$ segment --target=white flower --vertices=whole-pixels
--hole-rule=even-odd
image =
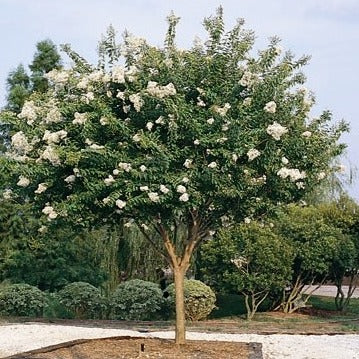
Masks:
[[[183,166],[187,168],[191,168],[193,160],[189,159],[186,159],[184,163],[183,162]]]
[[[146,232],[149,228],[146,224],[142,223],[141,226]]]
[[[160,199],[158,193],[156,192],[149,192],[148,195],[149,199],[153,202],[159,202]]]
[[[214,118],[209,118],[207,121],[208,124],[213,124],[214,122]]]
[[[104,116],[103,115],[100,119],[100,124],[104,126],[109,124],[109,119]]]
[[[251,223],[251,219],[249,217],[245,217],[244,219],[244,223],[248,224]]]
[[[161,124],[161,125],[165,123],[163,116],[161,116],[159,117],[155,120],[156,125],[157,124]]]
[[[125,93],[120,91],[119,90],[116,96],[118,98],[124,101],[125,101]]]
[[[230,108],[231,108],[231,105],[229,103],[225,103],[223,107],[215,106],[214,105],[213,110],[221,116],[225,116]]]
[[[114,174],[112,175],[117,175],[121,172],[117,169],[114,169],[112,173]]]
[[[32,125],[36,119],[37,117],[37,113],[36,113],[38,109],[35,105],[33,101],[25,101],[25,102],[20,113],[18,115],[19,118],[27,120],[27,124],[30,125]]]
[[[43,226],[39,227],[38,232],[41,233],[45,233],[47,231],[47,227],[45,225],[41,225]]]
[[[136,112],[140,112],[141,108],[144,104],[144,102],[139,94],[133,94],[129,96],[129,99],[133,104],[136,111]]]
[[[141,186],[139,187],[140,191],[149,191],[149,187],[147,186]]]
[[[45,183],[41,183],[37,186],[39,187],[33,192],[36,194],[40,194],[46,191],[47,189],[47,187]]]
[[[178,185],[176,189],[177,192],[180,193],[186,193],[187,191],[186,187],[182,185]]]
[[[305,186],[304,182],[296,182],[296,185],[298,189],[304,189],[305,187]]]
[[[239,82],[241,86],[246,87],[251,85],[253,81],[253,74],[249,71],[245,71],[240,81]]]
[[[318,172],[317,179],[320,180],[321,180],[325,178],[326,177],[326,173],[324,172],[320,172],[319,174]]]
[[[138,72],[139,71],[137,67],[133,65],[131,65],[126,72],[126,76],[128,81],[131,82],[133,82],[135,80],[135,76]]]
[[[250,106],[252,102],[252,98],[250,97],[248,97],[243,100],[243,105],[246,106]]]
[[[70,76],[70,75],[69,71],[65,70],[62,70],[54,69],[44,75],[44,77],[56,84],[59,85],[65,85],[68,80]]]
[[[42,159],[47,160],[55,166],[59,165],[60,164],[60,160],[58,155],[53,147],[49,145],[50,146],[47,146],[37,161],[39,161]]]
[[[141,136],[139,134],[135,134],[132,138],[134,142],[139,142],[141,140]]]
[[[294,169],[283,167],[277,172],[277,174],[278,176],[284,179],[288,177],[289,177],[292,182],[294,182],[300,179],[302,179],[306,178],[306,174],[305,171],[301,171],[298,169]]]
[[[165,194],[166,194],[170,191],[169,190],[166,186],[161,184],[160,187],[160,191]]]
[[[74,175],[70,175],[63,180],[68,183],[72,183],[75,182],[76,178],[76,176]]]
[[[277,106],[275,102],[273,101],[271,101],[267,103],[264,108],[265,111],[270,113],[274,113],[276,112],[276,108]]]
[[[197,97],[197,106],[201,107],[205,107],[206,105],[206,103],[199,97]]]
[[[105,179],[104,182],[106,185],[106,186],[110,186],[111,184],[115,182],[115,180],[112,175],[109,175],[108,178]]]
[[[216,168],[217,167],[217,163],[214,161],[208,164],[209,169],[210,168]]]
[[[93,144],[93,141],[92,141],[88,138],[85,139],[85,144],[89,145],[89,146]]]
[[[154,125],[152,122],[147,122],[146,127],[149,131],[151,131]]]
[[[47,205],[42,209],[42,213],[43,213],[48,216],[49,219],[53,219],[57,218],[58,215],[52,206],[48,205]]]
[[[26,187],[30,184],[30,180],[27,178],[23,176],[19,176],[19,181],[17,183],[18,186],[22,187]]]
[[[7,189],[5,190],[4,190],[3,194],[3,198],[6,199],[10,199],[12,195],[12,191],[11,189]]]
[[[153,81],[149,81],[147,87],[147,93],[151,96],[161,99],[165,97],[172,96],[176,94],[176,89],[173,84],[174,83],[170,83],[165,86],[159,86],[157,82]]]
[[[108,197],[104,197],[106,198],[103,198],[102,202],[105,204],[107,204],[112,200]]]
[[[184,177],[182,180],[183,183],[188,183],[190,181],[188,177]]]
[[[280,46],[276,46],[274,47],[275,53],[277,56],[281,54],[282,52],[282,48]]]
[[[189,200],[189,196],[188,193],[183,193],[179,198],[180,201],[183,202],[187,202]]]
[[[87,119],[87,114],[85,113],[79,113],[77,112],[74,114],[75,118],[72,122],[73,124],[77,124],[81,125],[85,123]]]
[[[25,154],[32,150],[32,145],[30,145],[25,135],[22,131],[20,131],[16,133],[11,137],[11,144],[15,151],[19,154]]]
[[[310,131],[306,131],[302,133],[302,136],[307,138],[311,137],[312,133]]]
[[[93,92],[91,91],[87,92],[82,98],[82,100],[88,104],[90,103],[90,101],[94,100],[95,97]]]
[[[89,148],[93,150],[100,150],[106,148],[102,145],[99,145],[94,143],[90,145]]]
[[[288,132],[288,129],[285,127],[276,122],[273,122],[273,124],[268,126],[266,130],[266,132],[270,135],[276,140],[280,140],[280,137],[284,134]]]
[[[45,132],[42,139],[48,143],[49,144],[55,143],[59,143],[59,142],[67,137],[67,131],[63,130],[62,130],[55,132],[50,132],[49,130],[45,130]]]
[[[140,167],[140,171],[143,172],[144,172],[148,169],[147,168],[145,165],[141,165]]]
[[[118,167],[126,172],[130,172],[132,169],[132,167],[130,163],[126,163],[120,162],[118,165]]]
[[[47,124],[52,123],[56,123],[61,122],[62,118],[62,117],[61,113],[57,107],[54,107],[50,109],[50,110],[47,114],[43,122]]]
[[[133,218],[132,218],[128,220],[124,225],[125,228],[129,228],[133,226],[134,220]]]
[[[251,149],[247,152],[248,160],[251,161],[252,161],[259,156],[260,156],[261,152],[259,150],[255,149]]]
[[[121,209],[125,207],[126,205],[126,201],[125,201],[118,199],[117,201],[116,199],[116,203],[115,201],[117,207]]]
[[[125,71],[123,67],[119,66],[114,66],[112,69],[112,81],[116,83],[125,83]]]
[[[222,131],[226,132],[227,131],[229,130],[229,124],[227,123],[223,125],[222,126]]]
[[[102,77],[103,79],[104,74],[102,70],[96,70],[94,71],[88,75],[88,79],[93,82],[102,82]]]
[[[193,143],[195,144],[193,145],[199,145],[200,143],[201,142],[197,139],[196,140],[195,139]]]
[[[281,158],[281,162],[285,165],[289,163],[289,160],[285,157],[284,156]]]
[[[238,159],[238,155],[236,154],[232,154],[232,159],[235,163]]]
[[[73,172],[76,176],[77,177],[81,177],[80,172],[81,171],[77,168],[73,168]]]

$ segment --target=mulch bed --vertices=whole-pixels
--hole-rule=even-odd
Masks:
[[[116,359],[133,359],[141,358],[156,359],[160,358],[165,359],[228,359],[236,358],[245,359],[263,359],[262,353],[261,344],[255,343],[224,342],[222,341],[192,341],[188,340],[186,344],[178,346],[171,340],[145,338],[123,337],[111,337],[113,338],[82,340],[77,340],[7,357],[6,359]]]

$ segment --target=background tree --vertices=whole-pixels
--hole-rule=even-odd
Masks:
[[[289,206],[286,211],[280,214],[274,226],[274,230],[286,239],[295,250],[295,256],[293,262],[293,272],[291,285],[283,290],[283,298],[279,307],[286,313],[290,313],[304,306],[309,299],[314,290],[308,291],[303,291],[305,285],[309,285],[317,284],[319,288],[329,277],[330,269],[336,254],[345,238],[340,229],[332,225],[325,223],[324,219],[318,209],[313,206],[304,207],[294,206]]]
[[[44,223],[55,227],[69,220],[81,227],[124,222],[126,226],[135,225],[173,269],[176,292],[176,343],[185,343],[185,326],[183,284],[193,253],[203,239],[212,237],[214,231],[225,223],[263,215],[279,202],[285,203],[299,200],[329,172],[331,158],[340,154],[343,148],[337,141],[346,124],[329,129],[330,114],[325,113],[318,119],[309,121],[308,115],[313,99],[302,86],[305,80],[299,69],[308,62],[306,57],[296,60],[289,52],[281,56],[277,38],[255,58],[249,54],[254,42],[254,33],[243,29],[243,22],[239,21],[231,31],[225,33],[221,7],[215,16],[205,19],[204,24],[209,36],[204,46],[197,43],[191,50],[178,50],[175,46],[175,27],[179,19],[171,14],[164,50],[148,45],[145,41],[127,34],[121,47],[109,40],[100,47],[100,57],[108,60],[99,70],[89,64],[67,46],[63,48],[74,61],[74,67],[68,70],[53,70],[46,76],[53,84],[50,92],[34,94],[24,105],[19,115],[9,112],[2,115],[16,130],[12,137],[12,146],[8,154],[11,180],[6,186],[13,188],[13,197],[28,198],[36,209],[44,215]],[[125,57],[125,67],[118,64],[119,52]],[[181,225],[187,229],[185,233],[177,230]],[[115,37],[110,30],[107,38]]]
[[[202,246],[201,253],[202,265],[201,270],[204,280],[218,289],[226,289],[240,294],[244,295],[247,314],[247,319],[252,319],[259,307],[271,292],[280,291],[290,283],[294,256],[294,248],[284,239],[272,231],[269,225],[264,226],[260,223],[253,222],[249,224],[244,224],[228,229],[224,229],[212,240]]]

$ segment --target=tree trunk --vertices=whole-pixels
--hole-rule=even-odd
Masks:
[[[184,268],[178,267],[173,269],[174,271],[175,295],[176,319],[176,323],[175,340],[176,344],[185,344],[186,339],[185,336],[185,317],[184,294],[184,280],[185,272]]]

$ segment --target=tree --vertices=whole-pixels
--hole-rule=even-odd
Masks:
[[[37,51],[34,55],[33,60],[29,67],[31,71],[31,75],[32,91],[45,92],[48,88],[48,81],[44,75],[54,69],[61,69],[61,58],[58,52],[55,44],[51,40],[47,39],[37,43],[36,46]]]
[[[305,285],[309,285],[318,284],[318,287],[324,283],[329,277],[329,272],[335,257],[345,240],[345,237],[340,229],[330,224],[325,223],[323,216],[317,208],[313,206],[304,207],[294,206],[289,206],[284,212],[279,215],[277,220],[274,225],[274,230],[286,239],[292,246],[295,250],[292,272],[292,281],[289,288],[284,288],[282,301],[278,307],[287,313],[291,313],[304,306],[314,291],[308,292],[303,291]],[[306,294],[305,298],[302,294]]]
[[[343,240],[336,253],[330,271],[330,278],[337,287],[337,294],[335,298],[336,308],[342,311],[346,309],[354,292],[358,285],[359,279],[359,206],[355,201],[344,195],[335,202],[321,204],[318,208],[327,224],[332,225],[339,229],[346,235]],[[343,287],[345,278],[348,278],[348,288],[346,292]]]
[[[276,37],[255,59],[249,54],[254,42],[254,33],[243,29],[243,22],[239,21],[231,31],[225,33],[221,7],[215,16],[205,19],[204,25],[210,35],[204,46],[198,43],[188,50],[177,49],[175,45],[175,28],[179,19],[171,14],[164,48],[157,48],[127,33],[122,46],[116,45],[112,28],[99,46],[100,60],[98,68],[93,67],[67,45],[62,47],[75,63],[69,70],[54,70],[46,75],[52,83],[51,90],[44,94],[34,94],[24,105],[20,114],[4,113],[3,117],[16,128],[8,156],[13,180],[5,186],[12,189],[14,196],[26,197],[44,216],[44,223],[53,227],[70,220],[78,226],[101,225],[105,223],[123,223],[127,227],[135,224],[173,269],[176,292],[176,343],[185,343],[185,326],[183,284],[193,253],[200,243],[224,223],[262,215],[279,202],[287,203],[298,200],[330,171],[329,163],[331,158],[340,154],[344,146],[336,143],[346,124],[329,129],[330,114],[324,113],[319,119],[308,121],[308,115],[313,99],[302,86],[305,77],[298,70],[307,63],[307,56],[297,60],[289,52],[281,56]],[[120,53],[125,58],[124,66],[119,63]],[[178,228],[186,227],[184,235]]]
[[[249,224],[243,224],[227,229],[222,229],[214,239],[203,245],[201,250],[202,258],[202,264],[201,271],[206,281],[220,290],[227,289],[244,295],[247,314],[247,319],[252,319],[258,308],[272,291],[281,291],[291,281],[292,267],[294,256],[294,251],[290,243],[272,231],[269,225],[253,222]]]

